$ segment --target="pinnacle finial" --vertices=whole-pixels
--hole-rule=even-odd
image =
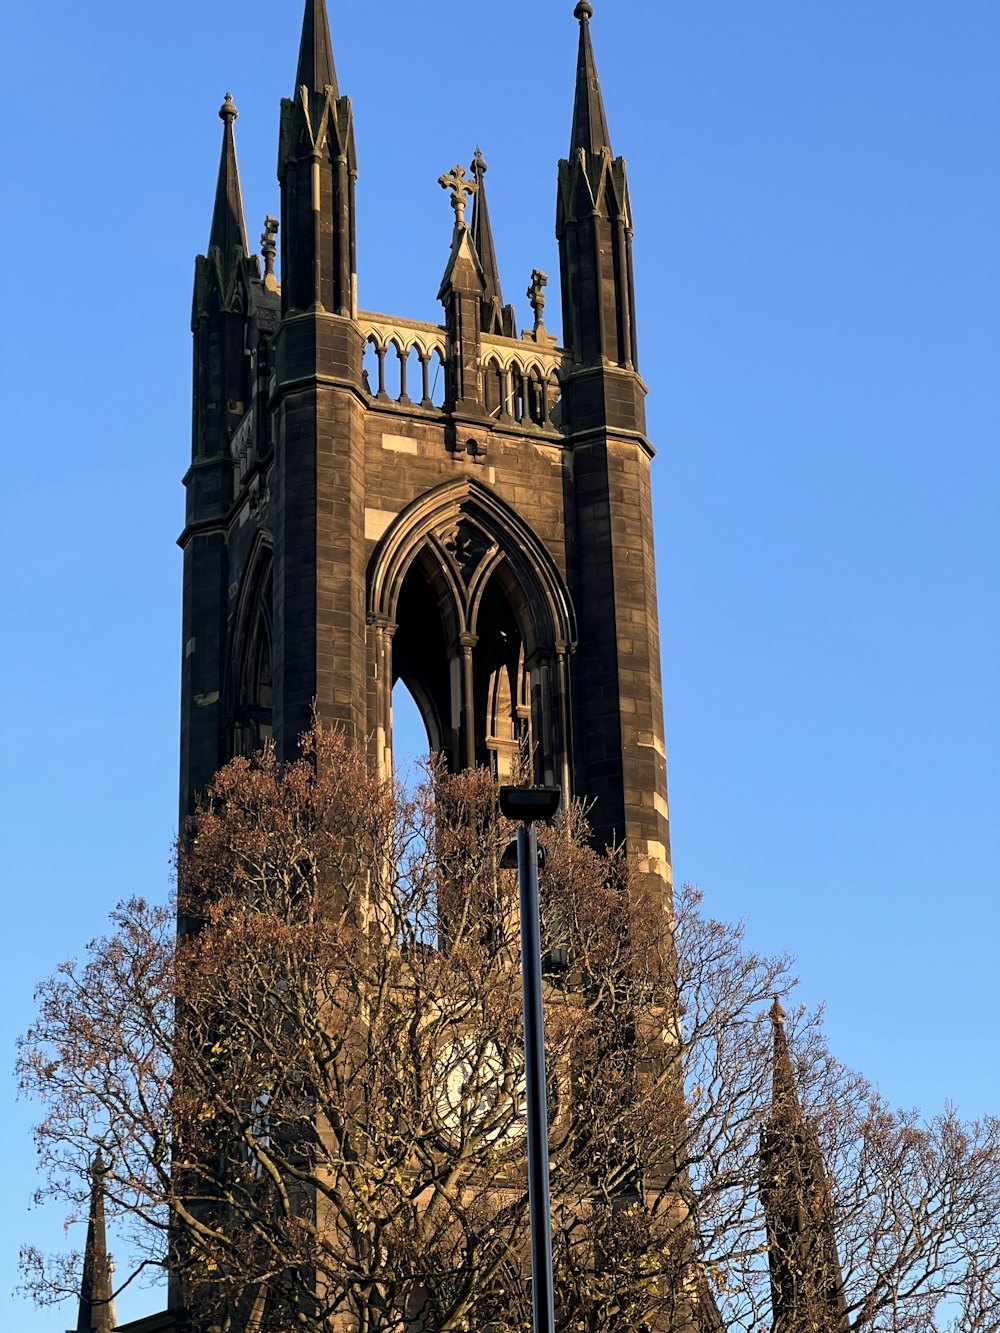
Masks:
[[[543,313],[546,302],[544,290],[548,282],[548,275],[538,269],[534,269],[531,276],[531,283],[526,293],[532,308],[534,316],[534,332],[544,331]]]
[[[592,4],[587,0],[580,0],[574,11],[574,17],[583,22],[589,21],[594,16],[594,10]]]
[[[770,1016],[773,1023],[777,1025],[783,1025],[786,1013],[781,1003],[779,995],[775,995],[771,1009]]]
[[[218,113],[220,118],[225,122],[232,123],[238,118],[239,113],[233,101],[232,93],[226,92],[223,104]]]
[[[260,240],[262,257],[264,261],[264,285],[267,290],[274,291],[278,290],[277,280],[275,276],[275,260],[277,252],[276,240],[279,228],[279,221],[272,216],[268,215],[264,219],[263,229]]]
[[[474,158],[470,168],[474,175],[478,178],[485,174],[488,168],[479,146],[477,146],[475,152]]]

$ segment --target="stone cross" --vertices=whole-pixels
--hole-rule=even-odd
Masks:
[[[279,289],[275,271],[275,260],[277,252],[276,240],[279,227],[278,220],[269,215],[265,219],[260,240],[261,252],[264,262],[264,286],[268,291],[275,292]]]
[[[466,178],[465,169],[460,165],[456,165],[449,173],[441,176],[438,183],[442,188],[451,190],[451,204],[456,214],[456,227],[465,227],[465,211],[468,201],[467,197],[476,193],[479,187],[477,182]]]
[[[260,240],[261,252],[265,265],[265,274],[269,276],[274,274],[274,266],[277,249],[276,240],[279,228],[278,220],[269,214],[264,221],[262,234]]]
[[[536,330],[544,328],[543,319],[543,312],[546,302],[544,290],[548,282],[548,276],[540,270],[534,269],[531,276],[531,284],[527,292],[527,296],[533,310]]]

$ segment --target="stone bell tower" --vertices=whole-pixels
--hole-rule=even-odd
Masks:
[[[194,308],[195,372],[193,456],[186,483],[181,815],[224,760],[270,736],[290,755],[314,708],[392,763],[392,686],[401,678],[419,706],[431,744],[453,768],[486,763],[504,775],[518,750],[530,755],[535,778],[592,802],[595,832],[605,843],[627,841],[648,872],[669,885],[668,828],[648,442],[638,367],[631,250],[632,224],[625,161],[614,156],[591,43],[592,6],[578,3],[579,48],[569,153],[558,165],[557,223],[565,347],[544,328],[546,274],[530,275],[531,327],[518,336],[513,308],[504,303],[487,199],[483,154],[441,176],[454,212],[450,243],[442,236],[441,324],[359,311],[355,245],[357,160],[351,101],[340,92],[325,0],[306,0],[297,69],[280,124],[280,285],[275,270],[277,223],[266,220],[260,258],[249,253],[236,161],[233,100],[224,103],[222,160],[207,255],[197,260]]]
[[[503,300],[481,152],[440,176],[455,216],[441,243],[440,324],[359,310],[355,236],[357,159],[351,101],[340,92],[325,0],[305,0],[297,69],[279,121],[280,219],[265,218],[258,255],[249,250],[236,156],[236,106],[226,94],[218,180],[206,254],[196,260],[193,308],[194,364],[192,457],[186,477],[180,802],[182,822],[220,765],[272,738],[280,754],[292,756],[315,708],[324,722],[344,728],[386,771],[392,765],[392,690],[402,680],[418,705],[431,745],[453,770],[487,764],[502,778],[523,755],[537,780],[589,802],[595,836],[605,844],[626,843],[666,905],[670,892],[669,840],[645,387],[639,375],[632,256],[632,217],[625,160],[614,155],[592,44],[590,0],[576,3],[579,43],[569,151],[555,172],[564,347],[544,327],[547,275],[535,269],[527,293],[534,319],[518,336],[514,308]],[[829,1194],[812,1131],[797,1100],[787,1043],[776,1009],[774,1109],[762,1142],[760,1191],[768,1228],[776,1333],[798,1333],[802,1318],[817,1312],[834,1333],[847,1329]],[[104,1228],[102,1168],[97,1162],[78,1328],[100,1333],[114,1323]],[[720,1333],[722,1325],[706,1280],[680,1293],[685,1333]],[[121,1333],[189,1333],[174,1289],[169,1310],[121,1328]]]

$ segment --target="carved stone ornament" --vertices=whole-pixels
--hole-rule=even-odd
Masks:
[[[467,586],[471,583],[473,576],[483,561],[495,548],[495,544],[480,527],[463,518],[440,534],[441,543],[454,562]]]
[[[544,290],[548,282],[548,275],[538,269],[534,269],[531,276],[531,283],[527,292],[527,296],[534,314],[535,328],[543,327],[543,313],[546,302]]]
[[[270,289],[275,286],[275,257],[277,253],[277,229],[279,225],[276,218],[269,215],[264,220],[264,231],[260,233],[260,252],[264,262],[264,286]]]
[[[465,212],[469,198],[477,192],[479,188],[477,181],[466,178],[465,168],[457,164],[450,172],[439,177],[438,183],[442,188],[451,190],[451,205],[455,212],[456,218],[456,226],[460,228],[465,226]]]

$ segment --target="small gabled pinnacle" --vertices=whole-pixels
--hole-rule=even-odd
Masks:
[[[598,154],[605,149],[611,150],[610,134],[590,34],[590,21],[594,12],[589,0],[580,0],[573,13],[580,23],[580,38],[577,73],[576,94],[570,148],[570,158],[581,150]]]
[[[471,227],[473,241],[482,266],[485,283],[484,297],[488,301],[495,301],[502,306],[502,296],[497,258],[485,190],[484,177],[488,167],[478,146],[470,168],[478,188],[473,195],[473,207]]]
[[[244,256],[249,254],[235,144],[234,124],[239,114],[233,102],[232,95],[227,92],[219,115],[225,125],[209,244],[209,248],[216,247],[227,258],[238,246]]]
[[[327,9],[325,0],[306,0],[295,83],[296,90],[304,86],[311,92],[323,93],[327,87],[332,87],[334,99],[338,99],[339,95]]]

